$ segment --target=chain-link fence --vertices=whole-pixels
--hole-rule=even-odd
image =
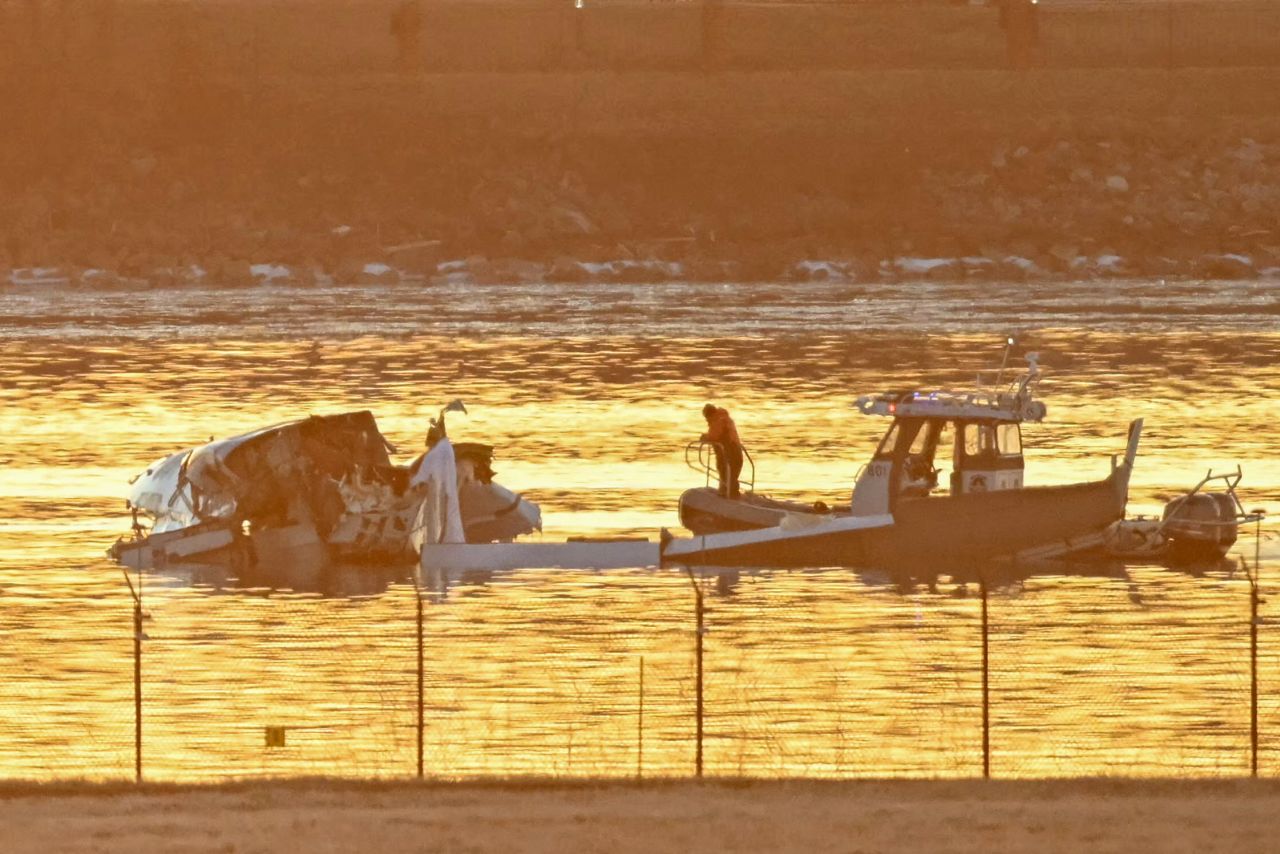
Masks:
[[[76,627],[74,645],[51,635],[44,619],[10,632],[0,656],[0,776],[27,779],[136,779],[171,781],[316,775],[360,778],[643,777],[858,777],[1235,776],[1280,774],[1280,630],[1264,567],[1263,585],[1255,585],[1253,563],[1198,574],[1153,567],[1045,574],[996,569],[918,579],[851,570],[687,573],[677,569],[608,573],[535,571],[457,576],[424,586],[407,577],[334,591],[313,578],[293,579],[294,590],[144,576],[98,611],[100,625]],[[31,590],[9,607],[72,610]]]

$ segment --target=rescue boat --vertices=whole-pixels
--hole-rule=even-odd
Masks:
[[[1117,556],[1224,555],[1245,515],[1234,493],[1235,478],[1227,492],[1210,496],[1199,492],[1212,474],[1187,497],[1171,502],[1162,521],[1125,520],[1128,490],[1141,436],[1142,418],[1130,422],[1123,456],[1112,455],[1107,475],[1096,480],[1059,485],[1025,486],[1022,424],[1043,422],[1048,407],[1034,396],[1042,374],[1037,353],[1028,354],[1026,370],[1004,385],[1012,338],[998,371],[980,373],[974,388],[897,391],[859,397],[854,405],[859,414],[893,419],[869,460],[858,472],[848,506],[831,508],[817,503],[781,502],[755,493],[753,465],[746,493],[732,500],[710,484],[713,470],[703,447],[698,446],[695,467],[707,472],[707,485],[685,491],[678,504],[681,523],[695,535],[688,538],[664,537],[662,560],[695,565],[828,566],[954,564],[997,558],[1044,560],[1102,551]],[[940,483],[944,466],[951,470]]]

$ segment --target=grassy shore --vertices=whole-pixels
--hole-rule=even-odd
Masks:
[[[1184,852],[1274,852],[1280,785],[1272,781],[1193,782],[1085,780],[1065,782],[684,782],[637,784],[535,782],[478,784],[361,784],[323,781],[187,787],[59,786],[0,788],[0,848],[10,854],[58,852],[273,852],[399,851],[538,852],[788,851],[911,854],[918,852]]]

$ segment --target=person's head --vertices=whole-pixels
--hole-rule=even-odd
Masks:
[[[717,409],[715,405],[708,402],[702,409],[702,413],[707,421],[710,421],[713,417]]]
[[[444,435],[444,431],[443,426],[434,419],[431,419],[430,425],[426,435],[426,447],[429,450],[437,444]]]

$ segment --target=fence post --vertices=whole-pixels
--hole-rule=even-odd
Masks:
[[[640,656],[639,663],[638,704],[637,737],[637,780],[642,779],[643,775],[644,727],[644,711],[645,687],[644,683],[645,671],[645,661],[644,656]]]
[[[989,624],[988,591],[984,573],[979,573],[981,600],[982,669],[982,740],[983,762],[983,779],[990,779],[990,705],[989,682]]]
[[[696,742],[695,773],[698,780],[703,777],[704,756],[703,751],[704,727],[704,689],[703,644],[705,608],[702,592],[691,567],[686,567],[695,595],[695,610],[696,622],[695,645],[696,680]]]
[[[142,674],[141,669],[142,653],[143,619],[142,601],[140,593],[135,599],[134,616],[134,670],[135,716],[135,781],[141,784],[143,777],[143,734],[142,711]]]
[[[1251,765],[1251,777],[1258,778],[1259,766],[1258,674],[1258,632],[1259,610],[1258,576],[1259,567],[1256,562],[1253,571],[1247,573],[1250,585],[1250,674],[1251,682],[1250,705]]]
[[[425,730],[424,687],[424,611],[422,593],[419,578],[419,568],[415,567],[413,576],[416,611],[416,680],[417,700],[416,733],[416,773],[419,780],[424,779],[424,734]]]
[[[140,569],[138,583],[136,588],[126,566],[124,574],[134,605],[133,616],[134,699],[135,724],[134,728],[135,766],[135,783],[141,783],[143,779],[143,736],[142,713],[142,675],[141,668],[143,629],[142,588],[142,577]]]

